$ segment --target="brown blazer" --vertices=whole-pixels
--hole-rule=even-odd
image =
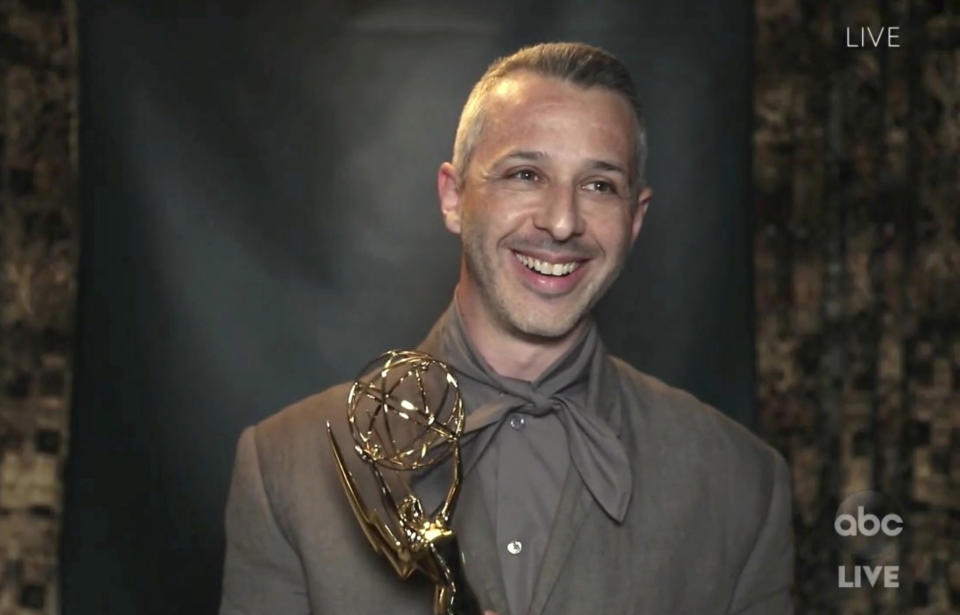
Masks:
[[[645,614],[650,615],[736,614],[751,615],[790,613],[793,558],[789,470],[780,455],[741,426],[691,396],[612,358],[601,363],[599,405],[621,403],[622,424],[617,428],[632,462],[634,486],[628,513],[622,526],[611,520],[593,500],[575,472],[568,474],[529,615]],[[335,473],[324,427],[330,419],[341,442],[351,442],[343,420],[347,386],[343,384],[294,404],[241,434],[226,512],[227,545],[221,615],[374,614],[429,615],[433,590],[422,580],[401,582],[383,559],[372,551],[351,513]],[[453,520],[465,557],[467,574],[483,608],[509,615],[490,521],[478,481],[467,477]]]

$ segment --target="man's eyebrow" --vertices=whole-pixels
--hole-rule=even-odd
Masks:
[[[547,152],[535,150],[512,150],[497,160],[498,164],[511,159],[517,158],[525,160],[536,161],[542,160],[548,158]],[[628,175],[624,168],[614,163],[600,159],[588,159],[586,168],[589,170],[598,170],[616,172],[623,174],[624,176]]]
[[[547,156],[546,152],[533,150],[512,150],[500,158],[497,162],[502,162],[513,158],[517,158],[527,160],[536,161],[545,159]]]
[[[617,172],[627,176],[627,172],[623,168],[616,164],[604,160],[596,159],[592,159],[588,161],[588,168],[591,170],[597,170]]]

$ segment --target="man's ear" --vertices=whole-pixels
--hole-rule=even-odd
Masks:
[[[461,196],[459,175],[451,163],[445,161],[439,168],[437,178],[437,185],[440,207],[446,229],[455,234],[461,234]]]
[[[633,215],[631,230],[631,246],[636,239],[642,226],[645,215],[652,199],[653,193],[649,187],[645,187],[637,196],[637,205]]]

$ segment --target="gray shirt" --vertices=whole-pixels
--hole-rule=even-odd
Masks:
[[[613,509],[614,518],[630,496],[629,466],[612,451],[595,452],[599,448],[623,450],[603,437],[614,437],[596,433],[603,429],[594,411],[587,406],[591,367],[598,349],[597,334],[593,327],[533,383],[500,376],[476,353],[465,334],[460,316],[454,303],[430,335],[439,337],[442,358],[456,370],[467,415],[467,432],[463,439],[464,481],[479,480],[496,538],[496,547],[511,615],[520,615],[528,610],[552,529],[556,509],[568,471],[578,471],[592,488],[606,496],[602,504]],[[582,451],[580,464],[572,464],[571,430]],[[470,554],[464,553],[469,571]]]
[[[570,467],[570,459],[566,434],[556,413],[538,415],[516,411],[507,417],[477,461],[474,470],[481,483],[497,540],[497,548],[508,601],[512,615],[524,614],[529,606],[543,556],[545,552],[564,480]],[[470,403],[471,394],[465,394],[465,403]]]

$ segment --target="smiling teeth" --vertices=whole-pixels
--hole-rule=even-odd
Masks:
[[[569,274],[579,267],[579,262],[557,263],[552,263],[533,258],[519,253],[515,253],[518,260],[526,267],[540,274],[554,276],[564,276]]]

